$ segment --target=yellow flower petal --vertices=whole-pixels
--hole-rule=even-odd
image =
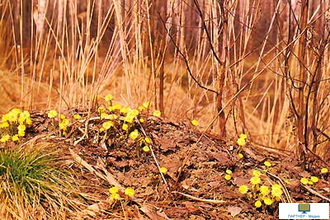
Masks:
[[[191,121],[192,125],[194,126],[198,126],[199,124],[199,122],[198,121],[194,119],[194,120]]]
[[[130,133],[129,136],[131,139],[135,140],[139,135],[139,133],[137,129],[136,129]]]
[[[134,189],[130,187],[129,187],[125,189],[125,195],[130,196],[128,197],[133,197],[135,193]]]
[[[153,113],[153,116],[160,117],[161,116],[161,112],[159,110],[155,110]]]
[[[48,113],[48,117],[51,118],[55,118],[58,114],[56,110],[50,110]]]
[[[105,101],[110,102],[113,98],[114,97],[110,94],[105,97]]]
[[[161,167],[160,170],[161,173],[165,174],[168,170],[166,167]]]
[[[265,197],[264,202],[266,205],[271,205],[273,202],[273,200],[269,198],[266,198]]]
[[[302,178],[301,178],[300,182],[305,185],[309,184],[308,183],[308,179],[304,177]]]
[[[245,194],[248,192],[248,187],[245,185],[241,185],[239,188],[240,193]]]
[[[142,149],[144,150],[142,151],[149,152],[150,150],[149,146],[145,145]]]
[[[317,183],[319,179],[317,179],[319,178],[315,176],[311,176],[310,178],[312,182]]]
[[[246,144],[246,143],[245,139],[241,138],[240,137],[237,141],[237,144],[240,146],[245,146]]]
[[[225,178],[228,182],[231,178],[231,175],[227,174],[226,173]]]
[[[255,202],[255,206],[258,208],[260,208],[262,204],[261,201],[260,202],[259,200]]]
[[[114,186],[115,187],[111,187],[109,190],[110,193],[113,194],[118,193],[119,192],[118,188]]]
[[[321,171],[321,173],[327,173],[328,171],[328,169],[326,168],[322,168]]]
[[[272,164],[268,161],[265,161],[264,164],[266,167],[270,167],[271,165]]]

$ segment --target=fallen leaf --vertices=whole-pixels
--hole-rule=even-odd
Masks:
[[[230,213],[232,217],[234,217],[240,213],[242,209],[239,207],[234,206],[230,206],[229,205],[228,210]]]

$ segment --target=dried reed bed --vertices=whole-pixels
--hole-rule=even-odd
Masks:
[[[314,2],[304,5],[307,1],[292,1],[290,5],[283,1],[217,1],[211,0],[177,1],[152,1],[148,0],[114,1],[97,0],[93,1],[50,1],[44,0],[30,1],[1,0],[1,39],[2,57],[13,76],[5,79],[18,84],[11,84],[15,89],[7,86],[8,97],[15,96],[7,101],[7,108],[16,105],[32,108],[94,107],[96,97],[111,93],[123,104],[136,106],[146,100],[154,101],[154,107],[161,110],[165,116],[174,120],[189,120],[196,118],[200,120],[203,127],[207,127],[220,109],[219,120],[211,126],[209,131],[223,136],[226,130],[229,138],[234,138],[242,132],[247,133],[254,143],[273,147],[294,150],[298,157],[307,152],[307,148],[316,151],[328,158],[329,138],[330,133],[328,116],[329,100],[328,42],[329,20],[328,15],[329,3],[325,2],[318,4]],[[206,91],[195,82],[217,93]]]

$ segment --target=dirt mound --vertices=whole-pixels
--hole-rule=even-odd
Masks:
[[[74,110],[64,112],[65,116],[79,113],[82,118],[71,123],[70,128],[64,136],[58,138],[58,130],[52,129],[54,120],[47,117],[46,113],[32,113],[33,125],[28,135],[42,135],[47,134],[50,140],[64,146],[69,146],[72,157],[76,162],[74,168],[79,177],[86,208],[77,214],[81,219],[230,219],[234,217],[240,219],[278,219],[278,202],[329,202],[329,173],[320,174],[320,160],[310,160],[307,173],[295,159],[280,152],[261,150],[248,143],[241,150],[235,140],[223,140],[207,134],[202,133],[195,127],[190,124],[176,124],[157,117],[146,115],[140,117],[145,119],[136,122],[136,127],[132,127],[125,131],[115,125],[108,130],[100,131],[106,120],[99,117],[97,113],[78,112]],[[261,184],[270,188],[275,185],[279,185],[282,190],[278,200],[274,199],[273,204],[267,205],[262,201],[260,190]],[[110,199],[109,189],[114,186],[118,187],[121,199],[115,200]],[[131,186],[135,191],[134,197],[129,198],[124,195],[124,189]],[[301,178],[309,178],[316,175],[319,179],[306,185],[301,183]],[[130,129],[139,131],[140,136],[135,139],[129,138]],[[243,195],[238,188],[245,184],[250,190]],[[251,177],[259,176],[261,183],[253,185]],[[144,151],[143,146],[147,145],[145,137],[150,137],[149,151]],[[259,200],[263,203],[258,209],[254,203]],[[266,167],[265,161],[269,162]]]

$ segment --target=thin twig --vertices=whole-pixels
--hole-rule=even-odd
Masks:
[[[172,191],[172,193],[177,194],[179,194],[186,197],[197,201],[209,203],[216,204],[222,204],[227,202],[228,201],[221,200],[205,199],[199,198],[185,193],[174,191]]]
[[[212,89],[208,88],[200,83],[195,77],[192,73],[191,69],[190,68],[189,62],[186,55],[182,52],[178,45],[173,38],[174,37],[170,34],[170,30],[167,29],[165,21],[162,18],[159,12],[157,12],[163,25],[167,35],[169,36],[171,41],[177,50],[178,52],[182,57],[185,63],[187,72],[188,72],[191,77],[196,84],[201,88],[205,90],[213,93],[218,94],[218,92]]]
[[[161,168],[158,161],[153,149],[151,142],[149,145],[148,143],[148,146],[150,150],[153,157],[155,163],[158,169],[164,183],[168,192],[171,193],[171,192],[165,177],[161,171]],[[136,122],[138,123],[144,136],[144,137],[148,137],[142,125],[136,117],[135,118]]]
[[[310,188],[309,187],[302,184],[303,187],[313,194],[318,196],[323,199],[329,202],[330,202],[330,199],[322,195],[316,191]]]

